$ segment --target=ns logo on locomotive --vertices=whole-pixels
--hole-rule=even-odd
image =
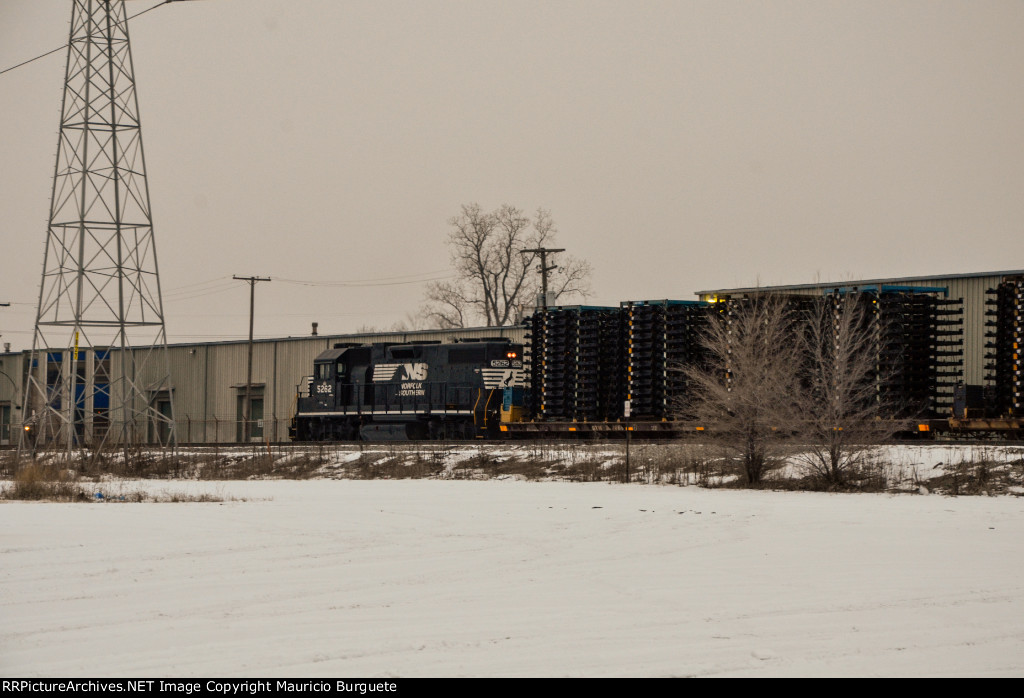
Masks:
[[[297,441],[349,440],[466,439],[495,437],[503,423],[521,420],[524,407],[523,346],[504,338],[477,340],[464,340],[453,343],[417,342],[402,344],[337,344],[314,359],[314,374],[307,379],[307,389],[299,397],[290,435]]]

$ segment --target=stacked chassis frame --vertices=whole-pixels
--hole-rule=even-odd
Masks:
[[[867,330],[872,337],[875,368],[873,378],[881,414],[895,419],[922,419],[937,418],[948,414],[952,406],[963,361],[962,322],[962,301],[946,299],[939,294],[945,289],[902,287],[884,287],[874,290],[836,290],[827,297],[832,305],[833,315],[838,319],[842,302],[857,302],[862,311],[862,330]]]
[[[557,433],[576,431],[610,432],[622,429],[625,400],[630,402],[630,425],[651,427],[648,431],[665,431],[657,423],[671,422],[678,407],[686,401],[688,387],[683,368],[700,364],[705,350],[702,346],[703,330],[712,317],[719,314],[726,322],[749,300],[738,296],[713,303],[663,300],[623,302],[618,309],[562,305],[541,310],[528,319],[528,335],[531,425],[516,425],[512,431]],[[785,298],[795,322],[804,322],[819,303],[839,303],[841,298],[853,298],[864,307],[863,320],[873,334],[878,399],[888,417],[914,419],[938,418],[949,414],[963,363],[962,301],[945,299],[942,288],[884,287],[870,291],[838,290],[825,297],[792,295]]]
[[[592,431],[615,431],[615,426],[625,419],[625,402],[629,399],[631,416],[643,423],[671,418],[678,398],[685,394],[686,380],[680,368],[699,359],[700,331],[706,321],[708,304],[695,301],[626,301],[618,307],[557,306],[540,310],[528,319],[530,407],[535,426],[518,426],[515,431],[560,431],[555,425],[588,425]],[[577,431],[577,426],[565,426],[564,431]]]
[[[878,385],[879,399],[888,417],[913,419],[942,417],[951,413],[956,387],[961,375],[963,360],[963,300],[942,298],[939,289],[883,289],[879,291],[865,291],[860,294],[863,303],[870,303],[870,317],[876,332]]]
[[[1024,345],[1024,277],[1005,279],[997,288],[988,290],[988,294],[995,296],[985,301],[990,307],[985,314],[991,318],[985,323],[990,329],[986,333],[986,392],[985,407],[990,416],[1019,417],[1024,414],[1024,390],[1022,386],[1022,349]]]
[[[530,330],[528,335],[531,414],[543,421],[597,422],[616,419],[622,398],[621,367],[621,319],[616,308],[574,306],[544,308],[527,320]]]
[[[699,363],[701,352],[701,334],[708,318],[709,306],[702,302],[661,300],[657,301],[628,301],[621,305],[625,325],[626,345],[626,399],[630,401],[631,418],[663,420],[671,418],[686,394],[687,384],[682,368]]]

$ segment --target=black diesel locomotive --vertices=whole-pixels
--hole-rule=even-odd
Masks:
[[[468,439],[497,436],[502,422],[517,417],[523,403],[523,345],[502,339],[462,340],[454,343],[424,342],[361,345],[337,344],[314,359],[314,375],[308,379],[308,395],[300,394],[290,436],[297,441],[349,440]]]

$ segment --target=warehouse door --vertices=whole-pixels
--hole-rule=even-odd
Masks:
[[[250,395],[250,420],[248,432],[249,440],[258,439],[262,440],[264,433],[263,425],[264,401],[261,387],[257,393],[254,389]],[[245,442],[245,396],[243,391],[237,398],[237,418],[236,441]]]
[[[166,392],[161,392],[153,399],[152,406],[159,416],[154,415],[150,420],[149,429],[149,439],[151,443],[169,444],[173,420],[173,416],[170,395]],[[108,425],[105,421],[102,426],[106,429]],[[102,417],[106,420],[108,414],[104,413]]]
[[[5,445],[10,444],[11,426],[10,422],[11,416],[11,406],[8,402],[4,404],[0,404],[0,444]]]

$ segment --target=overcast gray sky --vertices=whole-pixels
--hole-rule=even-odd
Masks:
[[[276,280],[257,286],[257,336],[306,335],[313,320],[324,334],[392,324],[419,307],[425,279],[448,274],[447,221],[465,203],[551,209],[562,246],[594,265],[592,305],[653,298],[689,298],[703,288],[1024,268],[1024,1],[949,1],[521,1],[200,0],[160,7],[130,23],[169,341],[242,338],[247,333],[248,287],[232,274],[270,276]],[[0,77],[0,291],[0,334],[17,349],[30,344],[44,249],[65,59],[62,51]],[[71,3],[67,0],[0,0],[0,70],[67,42]],[[157,0],[132,0],[128,13],[144,10]]]

